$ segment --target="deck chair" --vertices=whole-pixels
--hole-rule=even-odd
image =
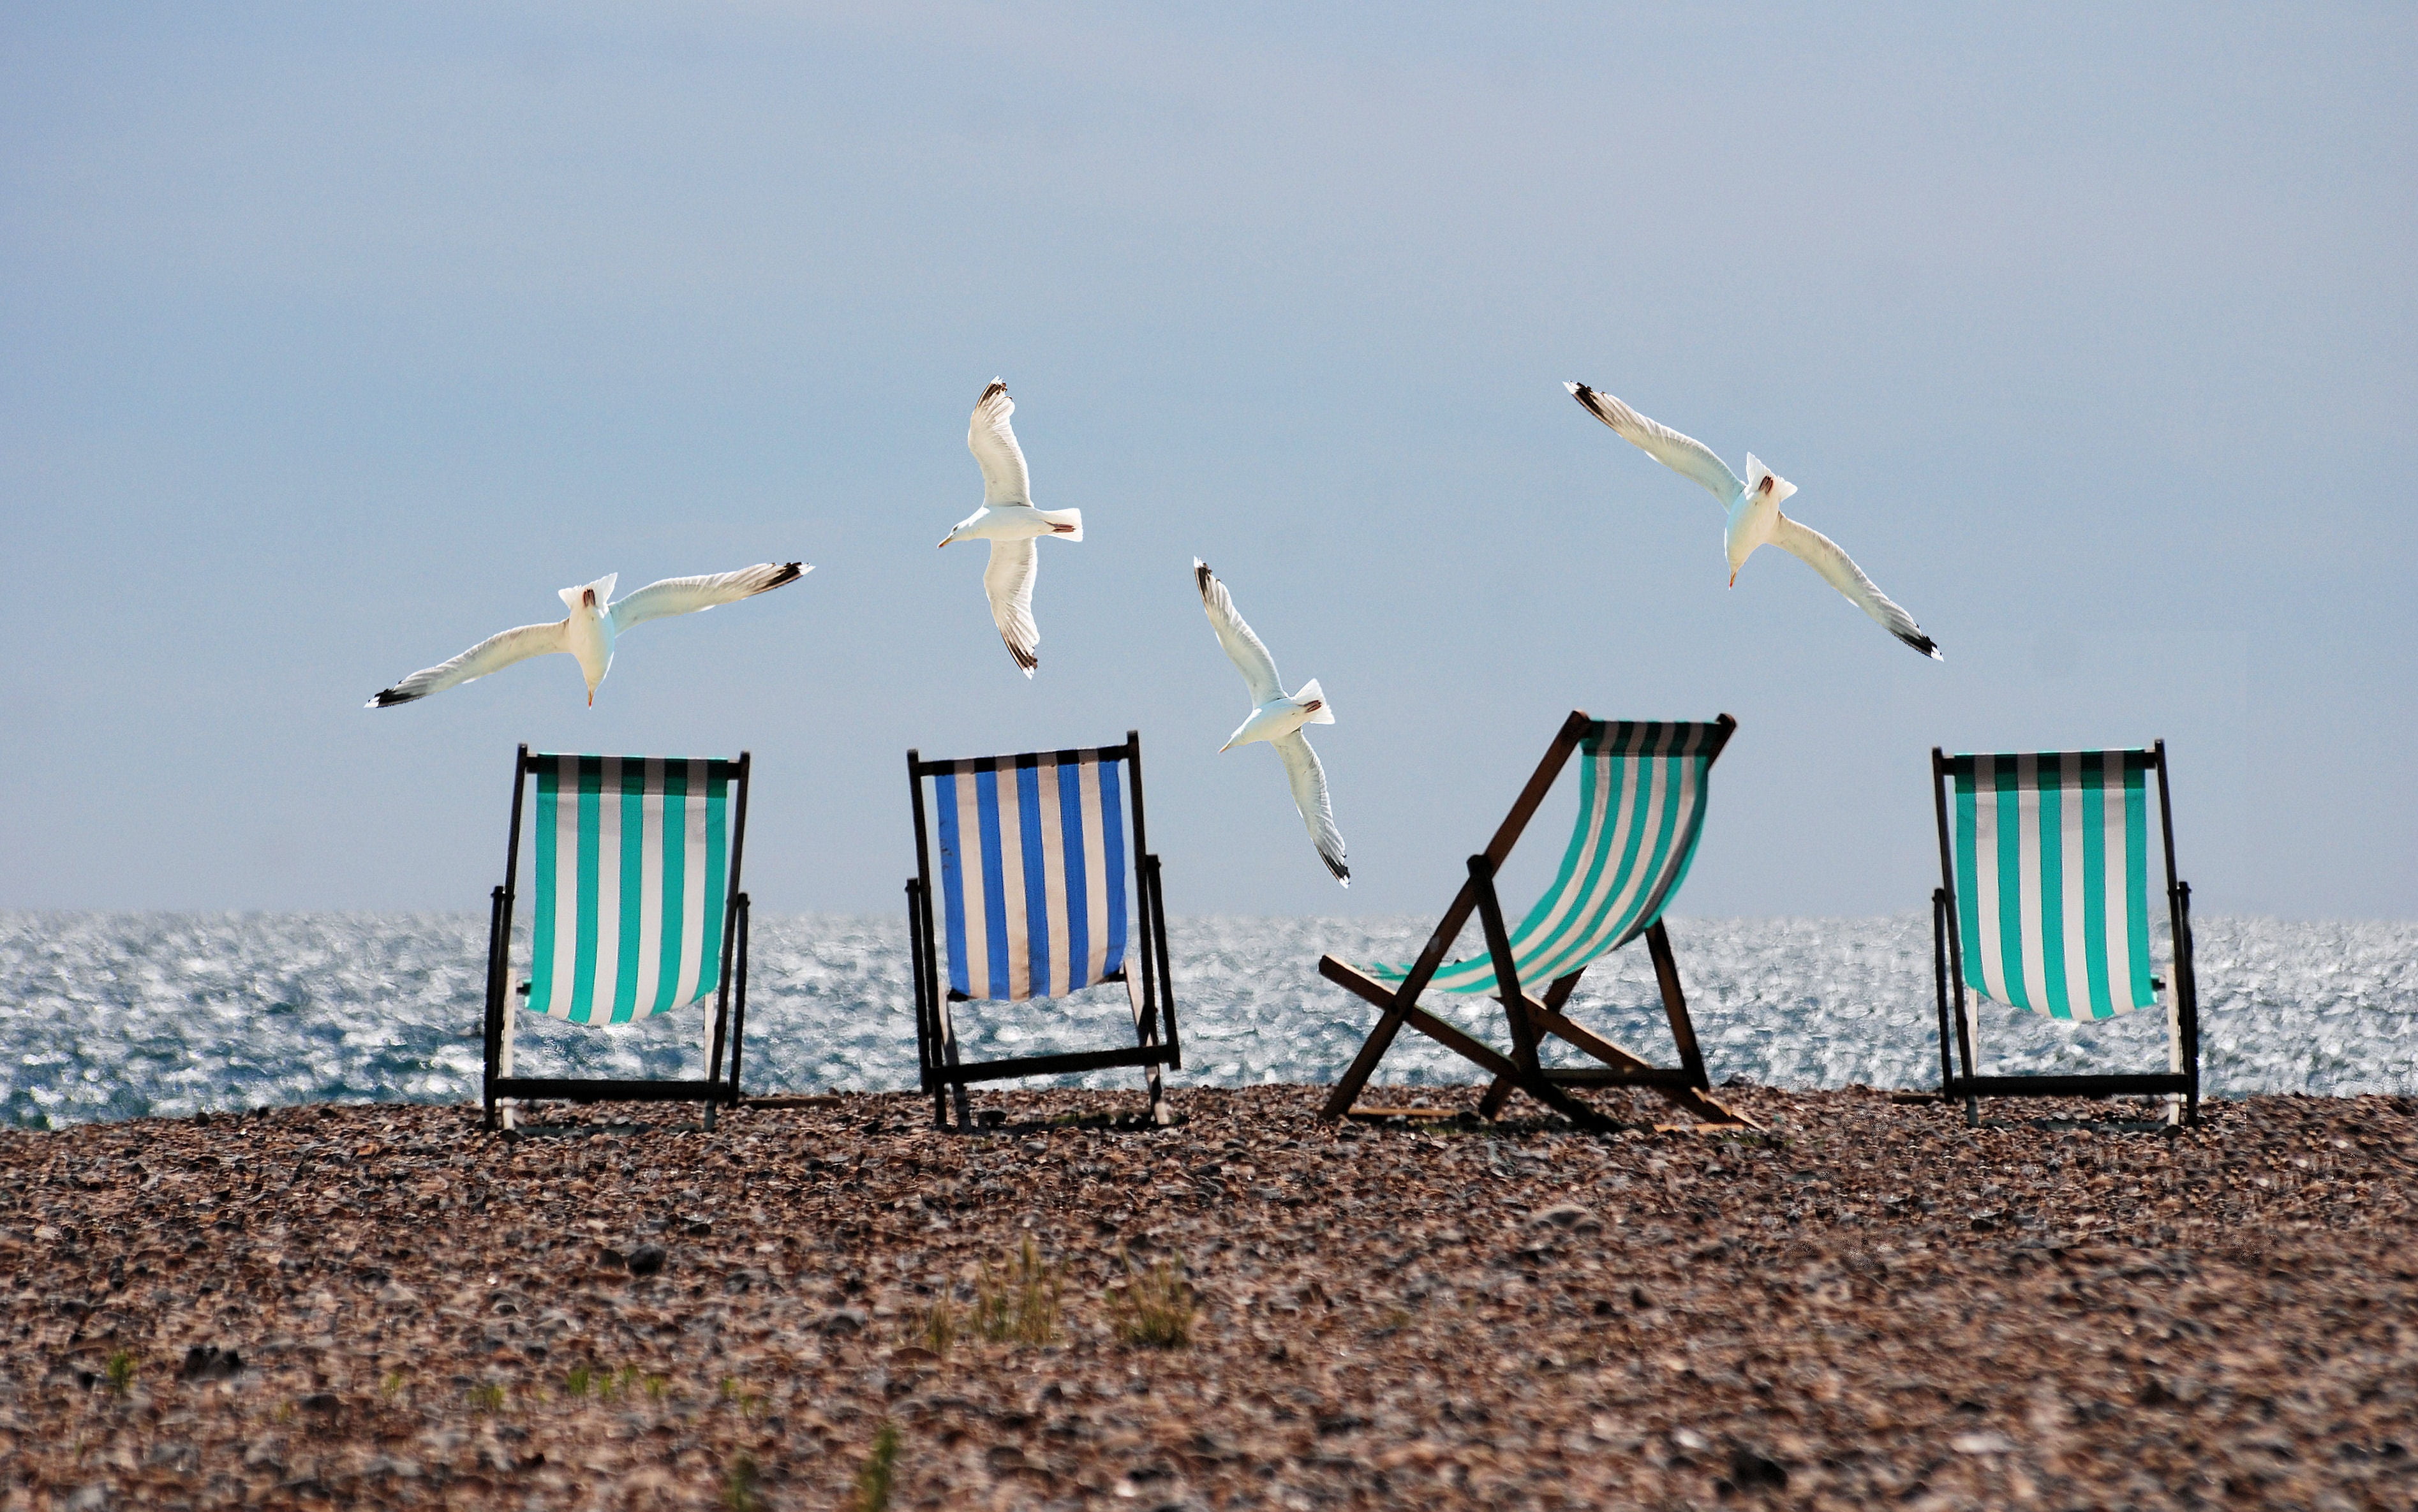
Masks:
[[[2165,747],[2161,740],[2149,749],[1948,756],[1934,748],[1933,774],[1943,880],[1934,893],[1935,957],[1944,1099],[1966,1101],[1968,1123],[1979,1124],[1982,1096],[2159,1096],[2167,1100],[2165,1123],[2196,1123],[2200,1068],[2189,885],[2177,879]],[[2095,1020],[2161,1004],[2150,941],[2148,772],[2158,773],[2157,815],[2172,941],[2172,988],[2166,997],[2169,1064],[2165,1073],[1980,1076],[1980,1000],[2070,1020]]]
[[[960,1130],[973,1127],[965,1088],[972,1083],[1126,1066],[1143,1068],[1153,1122],[1167,1123],[1160,1067],[1181,1067],[1157,857],[1147,850],[1138,731],[1122,745],[955,760],[924,760],[914,749],[907,753],[917,848],[917,874],[907,885],[922,1090],[933,1098],[937,1126],[946,1128],[953,1097]],[[1125,985],[1137,1039],[1131,1046],[971,1061],[961,1056],[952,1004],[1059,997],[1112,982]],[[1125,886],[1129,812],[1133,882],[1140,917],[1129,920]],[[936,895],[926,796],[929,783],[941,877]],[[1139,945],[1139,961],[1128,959],[1129,941]]]
[[[1711,724],[1596,721],[1576,710],[1570,714],[1485,851],[1467,861],[1468,878],[1415,964],[1354,967],[1329,955],[1320,961],[1321,973],[1381,1009],[1383,1016],[1322,1109],[1327,1119],[1354,1113],[1360,1092],[1403,1024],[1419,1030],[1494,1075],[1479,1111],[1491,1119],[1515,1088],[1585,1127],[1610,1127],[1612,1122],[1565,1089],[1588,1086],[1649,1088],[1709,1124],[1752,1126],[1750,1122],[1712,1098],[1661,916],[1687,874],[1703,823],[1709,771],[1737,725],[1726,713]],[[1645,937],[1681,1066],[1660,1067],[1567,1018],[1562,1011],[1589,964],[1642,935]],[[1516,929],[1507,931],[1493,878],[1574,751],[1582,755],[1578,814],[1558,875]],[[1513,1049],[1508,1056],[1417,1006],[1421,992],[1494,995],[1505,1006]],[[1573,1045],[1601,1064],[1577,1069],[1541,1068],[1537,1050],[1544,1033]],[[1447,963],[1444,959],[1474,910],[1481,921],[1487,952]],[[1548,982],[1540,998],[1523,985]]]
[[[525,743],[516,756],[506,878],[491,895],[482,1103],[485,1127],[510,1126],[513,1100],[699,1101],[710,1129],[717,1104],[738,1102],[746,993],[749,898],[740,886],[752,759],[622,757],[531,753]],[[714,1001],[710,1020],[699,1014],[707,1069],[704,1079],[529,1077],[513,1073],[514,995],[526,997],[520,1009],[579,1024],[623,1024]],[[528,980],[510,991],[510,962],[525,795],[534,777],[537,802],[529,829],[534,889]]]

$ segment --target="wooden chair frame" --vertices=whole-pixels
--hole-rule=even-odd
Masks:
[[[917,854],[917,875],[906,883],[915,995],[921,1090],[934,1100],[936,1127],[948,1128],[949,1104],[954,1097],[960,1131],[974,1127],[966,1091],[970,1084],[1122,1066],[1143,1068],[1153,1123],[1169,1123],[1160,1068],[1181,1069],[1180,1042],[1169,960],[1159,857],[1147,849],[1139,731],[1129,730],[1125,744],[1081,753],[1071,749],[1054,753],[1063,762],[1083,756],[1124,763],[1130,817],[1136,913],[1125,967],[1080,988],[1124,982],[1138,1038],[1135,1046],[969,1061],[961,1060],[949,1004],[967,1000],[948,986],[939,957],[939,935],[933,916],[934,889],[924,786],[932,775],[1036,766],[1046,752],[986,758],[926,760],[912,748],[907,754]]]
[[[2177,878],[2165,743],[2160,738],[2150,748],[2147,764],[2156,774],[2173,954],[2170,1020],[2185,1070],[2164,1073],[1977,1075],[1973,1040],[1979,1035],[1972,1015],[1977,996],[1965,984],[1948,796],[1951,761],[1941,747],[1932,749],[1932,770],[1943,884],[1934,891],[1935,968],[1942,1073],[1941,1100],[1966,1102],[1967,1124],[1980,1125],[1980,1098],[1986,1096],[2090,1097],[2160,1095],[2181,1097],[2181,1122],[2188,1126],[2198,1123],[2200,1061],[2194,939],[2190,921],[2190,885]]]
[[[742,751],[735,763],[714,758],[712,765],[730,771],[736,788],[730,843],[720,971],[705,1079],[528,1077],[502,1074],[506,1016],[511,1011],[510,957],[524,801],[528,780],[557,755],[532,753],[525,742],[516,755],[505,880],[491,893],[491,925],[483,1040],[482,1127],[491,1132],[498,1127],[498,1102],[504,1098],[587,1103],[609,1101],[695,1101],[703,1104],[703,1123],[712,1128],[716,1105],[739,1103],[751,902],[741,882],[753,754]],[[730,1055],[727,1077],[722,1067],[726,1042]]]
[[[1589,735],[1600,736],[1605,725],[1578,710],[1570,713],[1485,850],[1467,859],[1468,877],[1402,983],[1390,987],[1330,955],[1320,959],[1320,974],[1383,1010],[1383,1015],[1321,1110],[1324,1119],[1346,1116],[1401,1027],[1413,1027],[1493,1075],[1479,1114],[1492,1119],[1515,1089],[1585,1128],[1614,1128],[1616,1123],[1563,1089],[1577,1087],[1633,1087],[1652,1090],[1709,1124],[1752,1128],[1752,1122],[1713,1099],[1666,931],[1659,919],[1645,934],[1681,1065],[1664,1068],[1569,1019],[1562,1012],[1586,968],[1551,981],[1541,998],[1527,993],[1520,985],[1493,879],[1568,761]],[[1473,911],[1478,914],[1514,1046],[1509,1057],[1417,1005],[1417,999],[1445,960]],[[1537,1051],[1545,1033],[1576,1046],[1601,1065],[1570,1069],[1541,1067]],[[1716,722],[1722,732],[1706,761],[1716,760],[1737,722],[1725,712]]]

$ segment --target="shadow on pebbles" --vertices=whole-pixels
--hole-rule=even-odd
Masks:
[[[1870,1092],[1727,1092],[1765,1134],[1586,1133],[1550,1121],[1321,1123],[1312,1088],[1179,1091],[1175,1128],[1137,1127],[1138,1092],[990,1093],[1002,1123],[973,1137],[933,1132],[917,1099],[870,1095],[727,1115],[710,1135],[665,1109],[567,1111],[556,1129],[500,1139],[459,1107],[344,1106],[0,1136],[0,1508],[236,1506],[842,1507],[888,1424],[895,1507],[1829,1506],[2409,1506],[2418,1495],[2418,1267],[2410,1204],[2418,1133],[2410,1100],[2263,1098],[2211,1105],[2204,1126],[2174,1135],[1965,1126],[1961,1111]],[[1189,1343],[1127,1343],[1144,1292],[1189,1321]],[[1427,1088],[1372,1099],[1474,1103],[1474,1091]]]

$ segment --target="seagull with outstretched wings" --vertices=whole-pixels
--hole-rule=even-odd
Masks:
[[[1307,681],[1295,695],[1285,695],[1272,655],[1234,607],[1229,590],[1198,557],[1193,563],[1197,588],[1219,643],[1242,675],[1256,708],[1219,750],[1262,741],[1274,746],[1286,770],[1293,799],[1321,859],[1332,875],[1348,889],[1350,877],[1345,844],[1335,820],[1324,769],[1302,731],[1308,723],[1335,723],[1317,679]]]
[[[591,708],[597,688],[610,668],[618,636],[635,625],[653,619],[702,611],[783,587],[813,570],[808,564],[760,564],[734,572],[659,580],[617,602],[610,598],[619,574],[608,574],[591,583],[558,590],[570,612],[563,620],[518,627],[491,636],[445,663],[418,671],[375,695],[364,707],[384,708],[414,701],[535,656],[559,652],[574,655],[582,669]]]
[[[1773,473],[1751,452],[1746,454],[1747,477],[1742,480],[1705,445],[1634,411],[1618,398],[1576,382],[1565,386],[1580,404],[1613,431],[1667,466],[1709,490],[1726,511],[1725,545],[1732,587],[1747,557],[1764,543],[1776,545],[1812,566],[1832,587],[1904,643],[1937,661],[1944,658],[1934,641],[1904,608],[1887,597],[1837,544],[1819,532],[1780,512],[1779,505],[1797,491],[1796,486]]]
[[[1009,421],[1016,407],[1002,382],[995,378],[979,398],[970,423],[968,445],[977,463],[985,483],[985,503],[938,542],[942,548],[955,542],[980,539],[990,542],[990,557],[983,578],[986,593],[1003,643],[1028,680],[1037,667],[1038,629],[1032,610],[1032,592],[1038,567],[1034,540],[1045,535],[1076,542],[1083,540],[1080,510],[1042,511],[1031,502],[1029,469]]]

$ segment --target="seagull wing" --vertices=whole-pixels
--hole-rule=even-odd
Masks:
[[[1724,509],[1744,492],[1745,484],[1716,454],[1701,443],[1641,415],[1615,397],[1576,383],[1565,384],[1575,399],[1608,427],[1675,471],[1696,481],[1712,493]]]
[[[1297,807],[1323,862],[1339,881],[1348,888],[1350,877],[1345,844],[1333,817],[1326,781],[1321,763],[1305,736],[1298,730],[1270,742],[1282,759]]]
[[[1282,695],[1279,677],[1271,654],[1233,606],[1228,589],[1198,557],[1194,565],[1197,584],[1206,613],[1220,644],[1244,677],[1255,708]]]
[[[567,620],[519,627],[495,634],[445,663],[414,673],[374,696],[364,707],[380,708],[410,702],[538,655],[568,651]]]
[[[664,579],[650,584],[610,604],[610,611],[616,634],[649,620],[700,611],[776,588],[798,579],[813,568],[796,561],[784,564],[765,563],[729,573]]]
[[[986,505],[1031,503],[1029,470],[1009,421],[1015,406],[1002,383],[996,379],[985,389],[972,413],[967,441],[984,477]]]
[[[1936,660],[1945,660],[1932,638],[1922,632],[1908,612],[1886,596],[1836,543],[1810,527],[1783,515],[1778,520],[1769,541],[1812,566],[1829,584],[1903,642]]]
[[[992,540],[984,583],[994,619],[1005,645],[1028,679],[1037,666],[1037,645],[1040,637],[1032,609],[1032,592],[1037,570],[1037,556],[1033,538]]]

